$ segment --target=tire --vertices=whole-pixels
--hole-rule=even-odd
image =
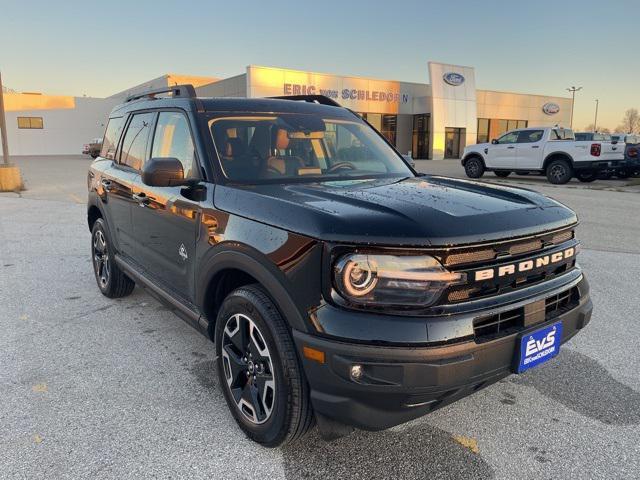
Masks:
[[[508,177],[511,173],[512,172],[508,171],[498,170],[500,171],[495,171],[494,173],[497,177],[504,178]]]
[[[215,341],[217,356],[217,372],[222,391],[229,408],[239,426],[249,438],[267,447],[275,447],[292,442],[303,436],[313,424],[313,412],[309,396],[309,388],[292,339],[289,327],[270,298],[259,285],[250,285],[235,290],[226,297],[218,313],[215,330]]]
[[[91,256],[94,273],[98,287],[103,295],[109,298],[120,298],[130,295],[135,287],[135,283],[121,271],[114,260],[115,256],[108,229],[105,222],[102,218],[98,218],[93,225],[91,239]]]
[[[569,182],[573,176],[573,170],[569,162],[563,159],[557,159],[551,161],[546,168],[546,176],[549,182],[553,184],[565,184]]]
[[[576,172],[576,178],[581,182],[585,183],[589,183],[594,181],[598,178],[596,172],[588,170],[584,170]]]
[[[483,176],[485,169],[484,163],[481,158],[475,156],[467,159],[464,165],[465,173],[469,178],[479,178]]]
[[[617,169],[615,173],[616,177],[617,177],[621,179],[628,179],[630,176],[631,178],[632,173],[630,170],[626,169]]]

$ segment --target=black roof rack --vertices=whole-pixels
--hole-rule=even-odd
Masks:
[[[323,95],[291,95],[287,96],[281,96],[267,97],[274,99],[280,99],[298,101],[302,101],[310,103],[314,103],[331,106],[342,107],[339,103],[328,97]]]
[[[173,97],[192,98],[196,98],[195,88],[190,84],[184,84],[182,85],[178,85],[151,90],[132,95],[126,98],[125,103],[144,98],[154,99],[156,95],[164,93],[172,93]]]

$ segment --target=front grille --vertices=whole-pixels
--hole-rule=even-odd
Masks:
[[[549,297],[544,300],[544,316],[539,313],[536,309],[532,309],[528,314],[526,306],[502,312],[498,314],[478,318],[474,322],[474,335],[476,343],[482,343],[513,334],[533,325],[551,320],[556,317],[573,309],[579,304],[579,292],[577,287],[574,287]]]
[[[499,258],[537,252],[554,245],[558,245],[574,238],[574,231],[572,228],[563,231],[539,235],[533,238],[503,242],[495,245],[455,249],[444,254],[441,259],[443,264],[448,267],[472,264],[481,262],[485,262]]]

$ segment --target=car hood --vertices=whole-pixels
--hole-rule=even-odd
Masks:
[[[558,202],[532,191],[436,176],[397,179],[352,180],[253,186],[216,186],[214,200],[216,208],[296,233],[327,241],[355,244],[370,244],[392,246],[436,246],[468,244],[527,235],[562,227],[578,222],[575,213]]]

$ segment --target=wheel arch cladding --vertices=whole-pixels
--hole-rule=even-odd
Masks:
[[[486,168],[485,162],[484,159],[481,154],[475,152],[467,155],[463,158],[462,163],[464,167],[469,159],[475,158],[479,159],[485,168]]]
[[[563,152],[553,152],[546,157],[543,163],[543,167],[544,171],[552,161],[557,160],[564,160],[568,162],[571,167],[573,167],[573,159],[567,154]]]
[[[224,250],[216,251],[202,260],[200,270],[198,274],[198,285],[206,285],[206,287],[198,289],[196,296],[196,302],[205,314],[209,323],[209,333],[213,332],[218,311],[226,295],[235,289],[248,284],[259,284],[270,297],[290,327],[303,331],[309,331],[309,325],[304,319],[301,309],[296,304],[289,292],[287,277],[276,266],[260,253],[248,247],[239,245],[230,250],[228,243]]]

